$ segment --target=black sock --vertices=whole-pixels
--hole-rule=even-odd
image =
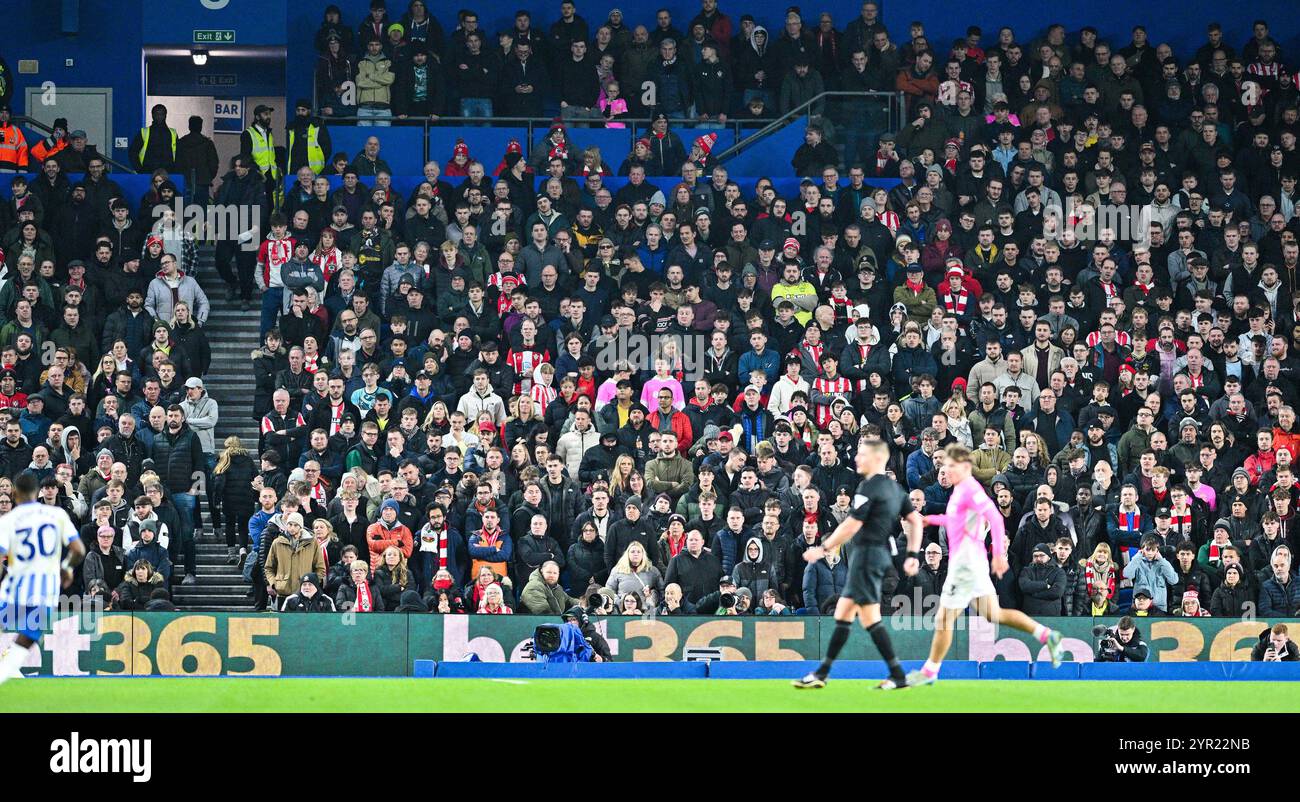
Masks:
[[[878,651],[889,667],[891,677],[897,680],[905,676],[896,657],[888,631],[880,620],[866,628]]]
[[[851,633],[851,622],[843,621],[836,621],[828,647],[825,659],[814,673],[823,680],[828,676],[833,662],[847,641]]]

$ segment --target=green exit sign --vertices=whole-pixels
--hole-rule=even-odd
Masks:
[[[198,44],[229,44],[235,42],[236,35],[234,30],[193,30],[193,43]]]

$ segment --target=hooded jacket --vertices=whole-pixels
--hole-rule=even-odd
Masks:
[[[304,530],[305,537],[301,536],[296,541],[291,541],[287,533],[281,533],[271,545],[266,559],[264,571],[267,584],[280,596],[292,595],[299,583],[299,579],[306,573],[324,574],[326,570],[323,554],[308,530]]]
[[[116,609],[127,611],[144,610],[154,589],[165,587],[165,577],[159,572],[155,570],[145,583],[141,583],[135,578],[134,571],[129,571],[127,577],[116,590],[117,596]]]
[[[767,543],[763,538],[755,536],[748,539],[742,551],[742,559],[734,568],[733,577],[738,587],[746,587],[752,592],[755,599],[761,599],[764,592],[769,589],[779,590],[778,563],[767,547]],[[756,545],[760,553],[756,559],[751,559],[748,552],[751,545]]]
[[[169,322],[174,318],[174,303],[184,301],[192,311],[193,319],[201,326],[205,325],[209,314],[209,304],[207,296],[194,278],[179,270],[176,276],[169,279],[160,270],[148,286],[144,308],[155,319]]]
[[[179,403],[185,417],[185,423],[198,437],[202,449],[205,454],[213,454],[215,450],[214,428],[218,418],[218,404],[203,390],[199,398],[192,402],[188,397]]]

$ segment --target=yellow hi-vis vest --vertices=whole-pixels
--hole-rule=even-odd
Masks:
[[[264,176],[269,175],[273,178],[278,178],[278,168],[275,163],[273,136],[268,132],[264,137],[255,126],[249,126],[246,130],[250,137],[252,148],[251,156],[259,170]]]
[[[143,164],[149,145],[151,126],[147,126],[141,129],[141,135],[142,143],[141,148],[138,154],[138,160]],[[172,158],[175,159],[177,150],[177,133],[175,129],[169,128],[170,136]]]
[[[307,126],[306,139],[308,165],[319,176],[326,164],[326,155],[319,145],[319,129],[315,124]],[[296,130],[291,128],[288,133],[289,138],[288,147],[291,160],[295,142]]]

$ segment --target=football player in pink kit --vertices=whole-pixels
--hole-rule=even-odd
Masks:
[[[951,644],[954,622],[974,601],[979,614],[992,623],[1005,624],[1031,634],[1040,642],[1048,645],[1053,667],[1059,666],[1062,658],[1061,633],[1043,626],[1020,611],[1001,609],[990,576],[990,565],[984,542],[985,523],[992,535],[992,570],[1000,579],[1008,569],[1006,535],[1002,518],[978,481],[973,478],[970,451],[962,445],[950,445],[945,450],[945,468],[954,485],[945,515],[925,515],[925,524],[945,526],[948,543],[948,574],[942,591],[929,658],[921,669],[909,673],[906,680],[909,686],[932,684],[937,680],[941,664]]]

